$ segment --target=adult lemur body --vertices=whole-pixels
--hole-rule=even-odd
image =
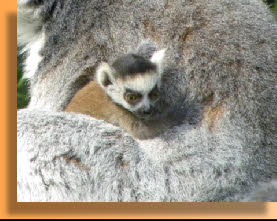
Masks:
[[[173,1],[149,0],[132,1],[114,0],[39,0],[18,0],[18,42],[26,45],[27,54],[26,73],[30,80],[30,90],[31,100],[27,110],[18,110],[17,119],[17,136],[18,151],[17,155],[18,201],[103,202],[107,201],[120,202],[173,202],[242,201],[247,194],[255,190],[260,182],[270,184],[277,174],[277,100],[276,83],[277,29],[276,20],[262,0],[177,0]],[[165,59],[174,70],[163,73],[166,99],[173,106],[180,98],[196,99],[203,108],[199,111],[200,121],[196,124],[183,123],[154,138],[142,141],[134,139],[127,135],[123,136],[121,130],[105,122],[82,115],[64,112],[65,108],[78,90],[88,83],[87,79],[82,77],[83,71],[89,67],[96,68],[99,61],[112,61],[120,54],[131,51],[144,39],[149,38],[162,48],[167,47],[166,55],[171,59]],[[79,169],[73,161],[85,166],[88,170]],[[266,188],[270,196],[276,188]],[[254,201],[261,202],[265,199],[253,197]],[[65,155],[72,161],[63,160]]]

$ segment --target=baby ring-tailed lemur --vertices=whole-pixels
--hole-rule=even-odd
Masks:
[[[66,111],[86,114],[98,119],[101,119],[114,125],[118,126],[123,129],[132,136],[139,139],[147,139],[155,137],[170,125],[170,121],[166,121],[163,114],[166,108],[160,96],[161,79],[163,72],[163,62],[166,50],[164,49],[155,52],[149,60],[137,54],[128,54],[117,59],[113,62],[111,66],[107,63],[102,63],[98,68],[96,72],[96,80],[91,82],[79,91],[76,94],[66,108]]]

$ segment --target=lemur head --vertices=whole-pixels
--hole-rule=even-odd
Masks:
[[[103,63],[98,67],[96,76],[99,84],[104,89],[106,93],[116,104],[120,105],[142,119],[152,119],[162,113],[162,109],[160,103],[160,93],[161,79],[163,71],[163,61],[165,53],[165,49],[163,49],[154,53],[152,57],[149,60],[141,56],[134,54],[128,54],[115,60],[111,66],[107,63]]]

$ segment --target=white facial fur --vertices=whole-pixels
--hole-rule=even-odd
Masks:
[[[140,109],[144,109],[147,110],[151,107],[150,106],[154,104],[149,98],[149,94],[155,86],[160,87],[160,75],[157,73],[146,74],[144,73],[143,75],[139,75],[135,77],[131,78],[131,77],[123,80],[121,79],[116,80],[113,84],[108,86],[106,89],[106,93],[110,96],[113,101],[117,103],[122,105],[125,108],[132,112],[134,112]],[[126,90],[127,89],[131,89],[129,90],[135,91],[141,94],[142,95],[142,99],[135,105],[130,105],[124,98],[124,94]]]
[[[151,106],[155,104],[155,102],[150,100],[148,94],[156,87],[160,88],[162,74],[163,72],[163,61],[165,54],[166,49],[161,50],[154,53],[150,60],[153,63],[157,65],[157,71],[155,72],[144,73],[131,76],[128,76],[124,78],[120,78],[114,79],[113,75],[115,71],[110,65],[106,63],[102,63],[97,70],[96,75],[97,80],[100,85],[105,91],[110,98],[116,103],[122,105],[126,109],[132,112],[135,112],[142,109],[147,111]],[[130,105],[124,98],[124,93],[126,92],[126,88],[139,93],[143,96],[140,101],[134,105]],[[107,82],[111,82],[108,85]]]

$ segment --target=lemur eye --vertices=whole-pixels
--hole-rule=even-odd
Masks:
[[[136,94],[128,93],[130,94],[126,94],[125,97],[126,101],[130,103],[135,103],[142,97],[138,95],[140,94]]]
[[[160,93],[159,93],[158,89],[153,90],[149,95],[149,98],[152,100],[156,100],[160,97]]]
[[[136,100],[137,98],[137,96],[132,94],[128,95],[127,96],[128,101],[132,101],[132,102]]]

